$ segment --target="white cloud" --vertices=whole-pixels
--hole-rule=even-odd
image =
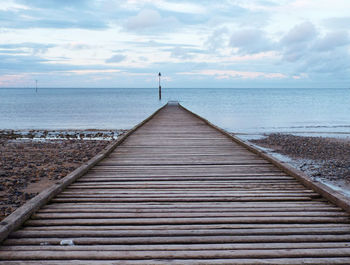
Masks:
[[[253,0],[245,1],[247,0],[236,0],[231,2],[235,3],[234,4],[238,5],[243,8],[248,9],[252,11],[267,11],[276,8],[276,6],[280,5],[284,2],[280,0],[269,1]]]
[[[313,39],[317,36],[317,31],[314,25],[310,22],[304,22],[294,27],[282,38],[281,42],[284,44],[288,45],[296,43],[304,42],[309,41]]]
[[[171,57],[175,58],[182,59],[184,60],[193,58],[193,54],[191,54],[191,50],[182,47],[176,46],[178,47],[173,48],[171,52]]]
[[[5,0],[7,1],[2,1],[0,5],[0,10],[5,11],[11,11],[24,10],[28,10],[29,8],[28,6],[17,3],[13,0]]]
[[[307,75],[311,76],[311,74],[319,73],[336,76],[347,76],[350,70],[350,56],[348,48],[350,41],[348,32],[343,30],[335,30],[322,35],[310,22],[307,22],[296,26],[283,37],[281,41],[282,47],[281,52],[283,56],[282,59],[282,63],[287,62],[295,66],[294,67],[295,71],[304,73]]]
[[[84,43],[74,42],[69,43],[62,46],[65,48],[71,50],[79,50],[91,48],[90,45],[88,45]]]
[[[211,35],[209,36],[208,37],[205,43],[205,45],[210,51],[214,51],[227,45],[226,35],[228,34],[228,30],[227,27],[223,27],[213,31]]]
[[[337,29],[343,28],[341,29],[349,29],[350,21],[350,16],[346,16],[348,17],[336,17],[328,18],[324,20],[324,24],[329,27]]]
[[[323,38],[318,41],[315,48],[320,51],[327,51],[335,49],[335,48],[347,45],[350,43],[349,35],[347,31],[341,30],[343,31],[338,31],[330,32]]]
[[[1,75],[0,73],[0,87],[19,87],[19,86],[23,87],[27,87],[29,83],[34,85],[33,78],[32,78],[27,74],[9,74]]]
[[[102,69],[104,70],[97,69],[99,70],[94,69],[90,69],[88,70],[78,70],[62,71],[59,72],[63,73],[72,73],[80,75],[100,74],[111,73],[119,73],[122,71],[118,69]]]
[[[304,79],[308,78],[309,76],[305,73],[301,73],[297,75],[293,75],[292,78],[297,80]]]
[[[160,22],[162,18],[158,12],[154,10],[146,9],[147,10],[143,10],[140,12],[135,16],[130,18],[126,24],[126,28],[130,30],[140,29],[157,26]]]
[[[270,40],[266,37],[266,33],[261,30],[257,29],[244,29],[246,30],[241,30],[233,32],[230,41],[230,45],[233,47],[238,48],[240,52],[247,53],[257,53],[265,51],[272,50],[273,48],[273,44],[271,40]]]
[[[174,12],[189,14],[203,14],[207,12],[206,8],[202,5],[188,1],[176,1],[154,0],[128,0],[122,4],[125,8],[132,9],[132,10],[145,8],[143,7],[151,5],[156,9]]]
[[[107,63],[118,63],[124,61],[126,58],[126,56],[122,54],[117,54],[113,56],[105,61]]]
[[[81,86],[80,80],[88,83],[91,76],[113,76],[111,87],[130,82],[135,86],[142,86],[148,73],[160,71],[171,73],[183,72],[188,73],[186,78],[173,79],[174,86],[186,86],[193,79],[204,80],[201,84],[231,84],[231,79],[244,79],[247,84],[268,83],[272,79],[281,79],[270,83],[278,82],[287,86],[290,80],[297,79],[308,86],[313,82],[319,84],[315,77],[319,73],[324,74],[331,85],[339,77],[347,79],[343,86],[348,86],[350,79],[349,0],[227,0],[223,1],[163,0],[84,0],[70,1],[48,0],[7,0],[0,7],[1,36],[0,43],[0,75],[12,75],[3,78],[10,80],[29,72],[40,72],[43,76],[50,75],[51,80],[59,81],[65,70],[67,78],[61,82],[72,82],[72,86]],[[103,73],[111,69],[120,72]],[[130,79],[126,78],[125,72],[129,73]],[[118,70],[112,69],[118,64]]]
[[[286,78],[288,77],[284,74],[280,73],[272,73],[243,71],[227,70],[216,70],[210,69],[206,70],[202,70],[187,72],[180,72],[176,74],[183,75],[197,75],[212,76],[217,79],[227,79],[233,78],[254,79],[259,78],[276,79]]]
[[[168,27],[171,25],[177,24],[178,22],[175,17],[162,17],[158,11],[150,9],[145,9],[141,11],[140,11],[137,15],[129,18],[125,25],[126,30],[136,31],[140,31],[148,29],[161,28]]]
[[[155,7],[165,10],[170,11],[182,13],[193,14],[202,14],[206,13],[206,9],[203,5],[199,5],[194,3],[186,2],[175,2],[169,1],[155,0],[150,1],[153,3]]]

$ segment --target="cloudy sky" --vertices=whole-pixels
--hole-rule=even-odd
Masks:
[[[350,87],[350,0],[239,0],[207,1],[135,0],[120,1],[116,0],[0,0],[0,87],[33,87],[37,78],[41,87],[157,87],[157,72],[163,72],[163,86],[172,87]]]

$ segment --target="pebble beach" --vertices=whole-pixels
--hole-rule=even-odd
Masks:
[[[93,131],[88,133],[80,131],[39,131],[41,130],[27,132],[6,130],[0,132],[0,220],[11,214],[16,209],[43,190],[62,178],[98,153],[120,134],[125,133],[122,130],[118,132],[104,131]]]
[[[272,155],[280,154],[289,158],[288,163],[304,172],[316,181],[321,181],[326,184],[330,184],[338,187],[345,194],[349,197],[350,185],[350,140],[345,138],[314,137],[304,136],[297,136],[289,134],[282,134],[276,133],[269,135],[265,138],[253,140],[249,140],[254,144],[264,148],[268,148]]]

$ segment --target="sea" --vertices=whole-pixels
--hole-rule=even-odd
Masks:
[[[128,129],[140,122],[169,101],[178,101],[182,105],[228,131],[244,137],[253,138],[260,135],[277,132],[304,135],[344,137],[350,137],[350,89],[338,88],[212,88],[162,88],[162,100],[158,100],[158,88],[38,88],[37,92],[31,88],[0,88],[0,129],[26,130],[33,129],[63,130],[78,129]]]

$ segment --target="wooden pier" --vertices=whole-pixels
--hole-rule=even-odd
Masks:
[[[176,103],[168,104],[147,120],[138,126],[92,161],[31,201],[1,223],[0,237],[7,238],[0,247],[0,263],[4,265],[23,264],[51,264],[55,265],[72,264],[88,265],[99,264],[342,264],[350,264],[350,227],[349,208],[347,199],[331,191],[321,184],[313,183],[301,173],[282,164],[262,152],[231,137],[185,109]]]

